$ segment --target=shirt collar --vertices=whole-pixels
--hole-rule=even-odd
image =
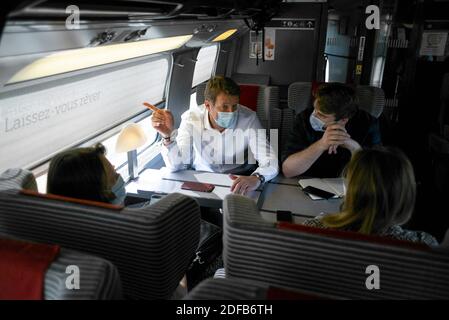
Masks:
[[[207,130],[214,130],[211,125],[209,119],[209,113],[207,109],[205,109],[203,121],[204,128]]]

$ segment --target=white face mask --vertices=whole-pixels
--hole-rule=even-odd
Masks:
[[[238,114],[238,110],[237,110],[233,112],[218,112],[218,115],[216,120],[215,120],[218,125],[223,128],[231,128],[235,126],[237,121]]]
[[[120,174],[119,176],[111,191],[113,192],[116,198],[110,202],[113,204],[120,205],[123,205],[126,195],[125,183]]]
[[[313,129],[313,130],[318,131],[324,132],[325,131],[324,126],[325,128],[325,123],[320,119],[314,115],[314,112],[311,113],[309,120],[311,125]]]

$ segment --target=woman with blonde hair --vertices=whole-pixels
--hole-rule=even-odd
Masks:
[[[371,149],[365,149],[355,153],[345,169],[343,175],[345,177],[346,193],[340,212],[335,214],[330,214],[307,220],[303,224],[323,228],[331,228],[392,237],[397,239],[415,242],[419,242],[429,245],[438,245],[436,239],[426,232],[405,230],[401,226],[409,221],[413,213],[416,193],[416,184],[412,165],[403,152],[398,149],[388,147],[378,147]]]

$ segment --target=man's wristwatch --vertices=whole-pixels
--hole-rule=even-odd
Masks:
[[[265,181],[265,177],[264,176],[259,174],[260,173],[255,172],[255,173],[250,174],[253,176],[256,176],[259,180],[260,181],[260,185],[263,185]]]
[[[173,130],[171,134],[169,136],[165,137],[162,136],[162,141],[166,143],[171,142],[175,140],[177,135],[177,130]]]

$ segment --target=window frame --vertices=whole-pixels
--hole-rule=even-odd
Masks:
[[[47,175],[51,159],[56,154],[72,148],[85,147],[91,146],[98,142],[102,143],[108,139],[119,135],[122,127],[123,126],[129,123],[138,123],[151,116],[152,112],[149,110],[142,110],[142,111],[124,119],[116,123],[112,126],[101,131],[92,136],[87,138],[49,155],[45,159],[39,160],[29,165],[28,169],[32,171],[37,180],[42,178]],[[137,154],[138,162],[138,171],[140,172],[142,168],[159,154],[159,151],[155,152],[157,144],[160,139],[160,135],[157,131],[155,136],[151,143]],[[165,80],[164,90],[162,94],[162,100],[153,104],[161,108],[165,108],[167,89],[167,84],[171,77],[173,62],[172,53],[157,54],[153,57],[146,57],[146,60],[153,61],[151,60],[163,59],[167,60],[168,66],[167,74]],[[128,165],[127,157],[125,162],[119,164],[115,164],[117,173],[120,173],[125,181],[129,180]],[[150,157],[142,164],[142,159],[147,153],[151,153]],[[142,57],[129,62],[137,60],[144,60]]]

